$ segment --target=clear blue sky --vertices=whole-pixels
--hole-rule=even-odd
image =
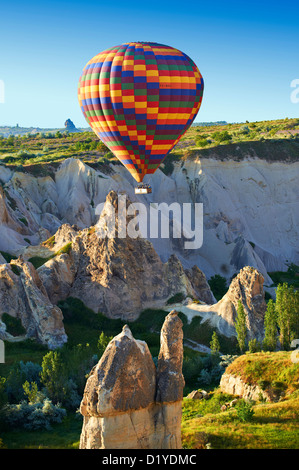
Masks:
[[[291,81],[299,77],[299,3],[287,0],[283,2],[253,0],[245,4],[239,1],[200,1],[152,0],[148,1],[56,0],[49,2],[6,0],[6,5],[1,4],[0,43],[0,79],[5,83],[5,102],[0,104],[0,125],[11,125],[47,127],[63,127],[67,118],[71,118],[77,127],[88,127],[77,102],[77,83],[82,70],[88,60],[101,51],[109,47],[130,41],[152,41],[176,47],[188,54],[198,66],[205,80],[205,91],[202,106],[195,121],[211,121],[224,120],[231,122],[255,121],[299,116],[299,105],[291,102]]]

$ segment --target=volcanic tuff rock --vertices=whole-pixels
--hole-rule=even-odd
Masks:
[[[183,350],[183,342],[182,323],[174,310],[166,318],[161,333],[161,349],[159,357],[157,371],[146,343],[135,339],[127,325],[124,326],[122,332],[110,341],[102,357],[98,363],[91,371],[85,387],[84,395],[79,409],[84,418],[80,441],[80,449],[172,449],[181,448],[181,426],[182,404],[184,380],[182,374]]]
[[[183,358],[183,339],[182,322],[174,309],[167,316],[161,330],[161,346],[158,358],[157,378],[157,389],[156,400],[160,402],[174,402],[183,399],[183,389],[185,384],[182,372]]]
[[[168,299],[179,292],[191,297],[213,302],[213,296],[203,273],[196,267],[185,272],[182,265],[176,256],[172,255],[167,262],[163,263],[153,247],[151,242],[141,237],[135,238],[126,237],[120,239],[117,235],[113,238],[99,237],[98,232],[98,227],[109,223],[107,215],[111,216],[111,207],[115,209],[115,224],[118,231],[120,222],[118,215],[118,194],[112,190],[108,195],[99,221],[96,226],[76,232],[73,227],[65,223],[55,235],[55,240],[51,250],[55,251],[64,244],[71,243],[71,251],[67,254],[62,254],[48,261],[38,269],[39,274],[51,300],[54,303],[69,296],[79,298],[90,308],[96,312],[100,311],[109,317],[120,317],[130,320],[135,320],[141,311],[147,308],[163,307]],[[128,216],[127,223],[133,218]],[[128,206],[131,201],[127,200]]]
[[[110,164],[109,173],[101,167],[97,171],[76,158],[66,159],[58,168],[48,167],[49,176],[31,175],[25,166],[23,173],[0,165],[0,180],[4,188],[3,196],[10,218],[0,218],[0,250],[19,255],[26,246],[40,244],[40,228],[47,229],[53,235],[62,224],[76,224],[82,229],[94,225],[98,218],[96,212],[97,205],[104,202],[110,190],[125,191],[131,200],[143,202],[149,210],[150,204],[170,203],[203,203],[203,246],[195,250],[187,250],[174,238],[164,239],[160,237],[150,240],[164,263],[175,253],[186,270],[197,264],[209,279],[213,274],[221,274],[229,279],[242,267],[249,265],[259,270],[265,279],[265,285],[272,285],[268,272],[286,270],[289,262],[299,264],[298,184],[296,176],[299,170],[299,161],[292,161],[269,161],[249,153],[239,161],[221,155],[216,148],[207,159],[198,152],[198,157],[173,163],[174,171],[168,176],[158,169],[148,180],[153,189],[152,194],[139,196],[134,194],[135,182],[124,167]]]
[[[10,263],[22,271],[22,276],[17,276],[9,264],[2,265],[2,304],[1,311],[21,318],[28,328],[28,334],[53,347],[66,341],[63,328],[61,311],[54,305],[70,296],[78,298],[96,312],[101,312],[112,318],[120,317],[131,321],[137,319],[141,311],[147,308],[164,308],[168,299],[179,292],[190,300],[179,308],[190,318],[196,314],[210,320],[223,334],[230,336],[235,334],[234,324],[238,299],[242,300],[247,316],[247,323],[250,337],[261,337],[263,329],[263,317],[266,306],[263,291],[263,277],[257,270],[247,267],[242,269],[237,277],[233,280],[227,293],[220,302],[216,303],[205,276],[197,266],[185,270],[176,255],[171,255],[167,262],[163,263],[150,241],[142,237],[132,238],[101,238],[98,234],[99,227],[105,227],[115,209],[115,222],[117,231],[121,222],[118,217],[118,195],[112,190],[108,195],[97,226],[79,230],[77,225],[63,224],[54,235],[39,245],[27,247],[19,259]],[[39,300],[35,307],[29,299],[19,307],[18,298],[24,299],[23,278],[28,281]],[[33,312],[46,309],[48,320],[41,329],[32,325]],[[36,270],[28,260],[37,256],[49,260]],[[5,276],[14,276],[6,293]],[[49,311],[54,317],[53,324],[59,323],[58,327],[51,324]],[[125,223],[132,222],[133,216],[129,216]],[[194,298],[199,299],[201,303],[191,303]],[[131,202],[127,198],[127,206]],[[25,317],[32,318],[26,321]]]
[[[229,337],[236,335],[234,324],[236,319],[238,301],[241,300],[245,313],[249,339],[256,338],[260,341],[263,337],[264,323],[264,316],[266,309],[266,305],[263,287],[264,277],[255,269],[246,265],[232,281],[227,292],[220,301],[212,305],[200,305],[196,303],[192,303],[180,306],[180,311],[186,314],[189,321],[195,316],[201,316],[205,322],[207,320],[223,334]]]
[[[65,126],[65,130],[67,130],[69,132],[79,132],[81,131],[77,129],[71,119],[67,119],[64,124]]]
[[[243,381],[241,377],[232,374],[224,373],[221,378],[220,384],[220,388],[222,392],[227,394],[234,395],[244,398],[246,400],[260,401],[261,397],[267,401],[271,401],[270,395],[263,390],[257,385],[252,385],[247,383]]]
[[[51,303],[36,270],[31,263],[20,259],[12,260],[10,264],[4,264],[0,265],[0,317],[4,313],[20,319],[26,331],[26,337],[33,337],[43,344],[47,345],[50,349],[54,349],[63,345],[68,340],[64,330],[62,313],[59,308]],[[11,340],[7,335],[4,328],[0,332],[0,338]]]

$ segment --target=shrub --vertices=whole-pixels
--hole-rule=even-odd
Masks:
[[[261,349],[261,347],[259,343],[256,338],[251,340],[248,343],[248,348],[250,353],[254,353],[260,351]]]
[[[14,428],[23,428],[29,430],[38,430],[42,429],[51,430],[52,428],[51,423],[61,423],[65,415],[66,417],[66,410],[59,405],[54,405],[47,397],[43,402],[31,403],[27,403],[25,400],[18,404],[5,404],[1,411],[1,416],[7,424]]]
[[[50,398],[56,402],[60,401],[61,402],[64,397],[65,393],[65,383],[66,381],[64,365],[61,359],[61,355],[56,351],[51,351],[43,357],[42,365],[42,369],[40,375],[42,384],[46,387],[47,394]]]
[[[219,364],[219,365],[225,369],[238,357],[240,356],[236,355],[232,355],[226,354],[228,355],[223,355],[221,356],[221,360]]]
[[[77,391],[77,387],[74,381],[68,377],[65,363],[62,360],[61,354],[56,351],[50,351],[43,357],[41,374],[40,372],[41,381],[45,388],[47,396],[56,403],[61,403],[67,407],[77,407],[81,401]]]
[[[20,218],[19,217],[20,223],[21,221],[24,225],[28,226],[28,222],[26,218],[24,217]]]
[[[263,390],[265,390],[270,386],[270,382],[268,380],[260,379],[257,383],[259,387]]]
[[[249,127],[245,125],[244,125],[242,126],[241,126],[238,132],[240,133],[238,134],[248,134],[250,131]]]
[[[8,397],[9,402],[17,403],[24,399],[25,395],[24,392],[23,385],[26,381],[30,382],[36,382],[38,386],[40,383],[40,377],[41,365],[37,364],[30,361],[26,362],[21,361],[14,364],[11,369],[8,375],[5,386],[5,391]]]
[[[39,391],[36,382],[31,382],[30,384],[27,380],[23,385],[23,389],[25,394],[27,397],[29,403],[33,403],[42,402],[46,397],[43,393]]]
[[[35,157],[35,154],[33,154],[25,150],[22,150],[22,149],[18,151],[16,155],[17,155],[17,157],[22,159],[26,159],[30,158]]]
[[[206,147],[209,143],[209,141],[205,138],[197,138],[196,141],[196,145],[199,147]]]
[[[227,131],[217,131],[212,134],[212,138],[217,142],[222,142],[229,141],[233,138],[232,137]]]
[[[0,409],[2,405],[7,402],[7,395],[5,390],[6,382],[6,378],[0,376]]]
[[[242,399],[237,403],[236,407],[237,415],[240,420],[244,422],[247,422],[252,420],[254,415],[254,411],[252,406],[252,402]]]
[[[102,332],[99,337],[99,339],[97,345],[98,348],[100,352],[100,354],[101,356],[104,352],[109,343],[113,338],[112,336],[109,337],[104,334],[104,332]]]
[[[198,384],[203,385],[210,385],[212,381],[212,378],[210,373],[207,369],[203,369],[200,373],[198,381]]]
[[[188,357],[184,357],[183,366],[183,373],[186,383],[195,383],[196,378],[197,379],[202,368],[202,360],[200,356],[196,354],[193,358]]]

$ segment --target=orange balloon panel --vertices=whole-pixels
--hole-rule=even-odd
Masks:
[[[201,105],[204,86],[203,79],[196,65],[185,53],[171,47],[154,43],[140,42],[132,42],[123,44],[106,50],[97,55],[87,63],[79,80],[78,96],[81,109],[89,125],[98,136],[123,164],[137,181],[141,182],[146,174],[154,173],[166,156],[173,148],[192,123]]]

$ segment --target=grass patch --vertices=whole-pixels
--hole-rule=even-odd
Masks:
[[[213,449],[298,449],[298,439],[299,397],[297,392],[291,396],[288,400],[272,404],[258,404],[253,406],[254,414],[252,420],[248,422],[244,422],[238,418],[236,409],[232,409],[222,412],[215,408],[212,412],[205,413],[205,407],[208,405],[203,405],[195,400],[191,405],[188,400],[184,400],[183,405],[182,436],[183,447],[191,449],[196,447],[198,433],[202,432],[206,433]],[[220,397],[219,402],[223,401]]]
[[[53,424],[51,430],[37,431],[7,431],[1,436],[3,443],[3,447],[9,449],[78,449],[83,420],[81,414],[71,413],[69,412],[63,420],[61,424]]]
[[[69,254],[72,248],[72,242],[69,242],[55,253],[52,255],[48,257],[43,257],[37,256],[31,257],[28,261],[32,263],[35,268],[36,270],[48,261],[54,258],[59,255],[64,253]]]
[[[205,433],[213,449],[258,448],[297,448],[299,391],[295,392],[286,399],[274,404],[254,404],[254,415],[250,422],[241,421],[235,409],[221,412],[221,405],[231,400],[232,396],[222,393],[216,388],[209,393],[209,400],[183,400],[182,437],[183,446],[190,449],[198,447],[199,433]],[[80,394],[83,390],[86,379],[84,365],[98,351],[97,342],[102,331],[108,336],[119,334],[125,322],[120,319],[110,319],[87,308],[79,299],[69,298],[58,303],[63,312],[65,326],[69,342],[59,349],[63,359],[74,377],[81,376]],[[5,447],[12,449],[23,448],[60,449],[78,449],[82,425],[82,417],[74,412],[68,412],[62,423],[53,425],[52,431],[10,431],[0,432],[0,437]],[[257,380],[262,376],[265,380],[287,382],[290,392],[298,377],[297,372],[290,367],[289,352],[265,353],[246,354],[237,359],[230,366],[235,371],[241,371],[247,378]],[[160,331],[167,312],[160,310],[144,310],[136,322],[128,323],[135,338],[146,340],[154,357],[156,357],[160,346]],[[20,343],[6,343],[6,364],[0,364],[0,376],[7,376],[13,364],[21,360],[41,364],[44,355],[48,352],[47,348],[30,339]],[[194,358],[201,355],[184,347],[184,357]],[[186,329],[187,323],[184,314],[179,314]],[[268,369],[262,361],[264,355],[268,362]],[[243,364],[238,360],[243,359]]]
[[[239,161],[249,156],[264,159],[268,161],[297,161],[299,152],[299,128],[298,119],[293,118],[251,123],[209,123],[209,125],[194,125],[189,128],[172,151],[165,158],[160,168],[168,177],[174,170],[176,162],[183,162],[188,159],[207,158],[213,157],[219,160],[232,160]],[[66,134],[52,130],[40,130],[35,134],[31,134],[32,130],[27,131],[21,128],[1,127],[0,132],[16,134],[24,133],[24,135],[11,135],[7,138],[0,137],[0,162],[14,170],[28,173],[38,176],[50,176],[54,178],[55,168],[67,158],[77,158],[93,168],[107,174],[113,172],[112,165],[120,165],[119,160],[101,143],[96,135],[90,131]],[[15,209],[16,202],[11,200],[11,207]]]
[[[33,267],[34,266],[36,270],[48,261],[54,257],[55,256],[52,256],[45,258],[39,256],[35,256],[27,260],[32,263]]]
[[[52,236],[48,239],[41,243],[43,244],[40,245],[45,246],[51,248],[55,245],[55,235]]]
[[[273,353],[268,352],[248,353],[240,356],[231,363],[226,370],[227,373],[239,376],[247,383],[253,385],[258,385],[265,389],[269,386],[276,389],[280,388],[287,394],[291,393],[299,387],[299,363],[293,363],[291,360],[291,352],[287,351],[278,351]]]
[[[273,281],[275,287],[276,285],[286,283],[295,288],[299,288],[299,266],[292,264],[288,269],[287,271],[282,271],[270,272],[268,273]]]

